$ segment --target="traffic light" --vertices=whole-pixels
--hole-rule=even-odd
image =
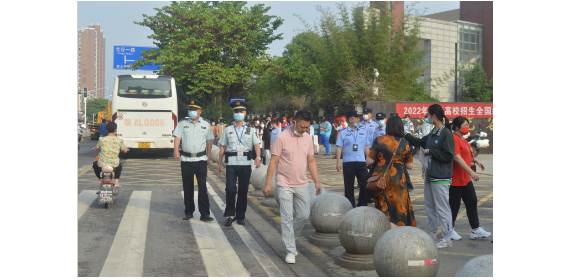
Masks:
[[[85,86],[83,89],[84,97],[87,97],[87,89]]]

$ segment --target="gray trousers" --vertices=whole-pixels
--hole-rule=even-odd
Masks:
[[[428,218],[428,227],[429,231],[434,233],[438,231],[439,223],[441,221],[443,237],[446,238],[450,238],[453,229],[452,220],[451,209],[449,205],[449,192],[450,184],[438,184],[425,181],[424,184],[424,199],[425,207]]]
[[[300,236],[302,230],[306,222],[309,218],[310,210],[310,198],[308,186],[292,188],[287,186],[277,185],[277,189],[280,203],[281,229],[282,233],[282,241],[285,245],[287,253],[297,253],[295,239]],[[296,211],[296,216],[293,220],[293,212]]]

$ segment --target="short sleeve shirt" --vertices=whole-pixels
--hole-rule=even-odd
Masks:
[[[472,147],[469,145],[457,135],[453,134],[454,141],[455,145],[455,150],[454,154],[459,154],[464,161],[469,167],[471,165],[472,157]],[[471,180],[470,175],[464,170],[454,161],[453,164],[453,174],[452,181],[451,185],[456,186],[466,186]]]
[[[271,150],[271,153],[280,157],[276,169],[276,184],[289,187],[303,187],[309,184],[306,174],[307,166],[307,157],[315,155],[314,154],[312,138],[309,134],[304,133],[299,137],[290,129],[288,129],[277,136]]]
[[[329,130],[327,131],[324,132],[325,136],[326,137],[330,137],[332,132],[332,126],[330,122],[327,124],[323,124],[323,126],[327,129]]]
[[[374,133],[378,127],[378,125],[375,121],[374,123],[371,119],[367,124],[364,120],[360,122],[360,129],[365,129],[367,132],[367,137],[368,143],[366,144],[370,147],[372,146],[373,138]]]
[[[106,130],[107,123],[100,123],[98,127],[99,131],[99,135],[102,136],[107,136],[108,134]]]
[[[259,137],[255,128],[244,124],[239,128],[235,125],[228,126],[224,130],[222,136],[219,141],[221,145],[227,147],[227,152],[237,152],[237,147],[241,143],[244,147],[244,152],[248,152],[254,150],[254,146],[260,143]],[[229,156],[227,165],[251,165],[251,160],[247,160],[247,156]],[[247,131],[249,127],[249,132]]]
[[[112,137],[106,136],[108,137],[100,137],[96,146],[97,148],[101,149],[99,156],[98,167],[109,166],[116,167],[120,164],[119,155],[120,151],[125,148],[123,141],[123,139],[116,137],[110,136]]]
[[[368,145],[368,138],[366,130],[357,128],[353,130],[350,126],[345,129],[339,132],[336,143],[336,146],[342,147],[342,151],[343,163],[348,162],[365,162],[365,146]],[[352,148],[355,143],[357,145],[357,149],[355,152]]]
[[[277,128],[278,129],[274,129],[271,131],[270,142],[271,140],[271,144],[272,146],[274,142],[276,137],[282,132],[281,129]]]
[[[178,123],[178,124],[174,131],[173,135],[181,139],[181,143],[182,151],[189,153],[199,153],[206,150],[206,142],[214,139],[210,123],[205,121],[200,118],[195,124],[191,119],[186,119]],[[186,162],[207,161],[207,154],[199,157],[188,157],[181,154],[180,160]]]
[[[374,141],[374,140],[378,138],[376,137],[382,136],[386,134],[386,125],[382,126],[384,127],[379,127],[375,130],[372,141]],[[372,146],[371,144],[370,148]]]
[[[319,131],[320,134],[324,134],[325,133],[324,129]],[[324,127],[326,127],[326,125],[323,121],[320,125]]]

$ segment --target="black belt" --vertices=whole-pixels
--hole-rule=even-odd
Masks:
[[[182,151],[179,151],[181,155],[183,155],[189,157],[199,157],[203,156],[207,154],[206,151],[201,152],[197,153],[190,153]]]
[[[228,161],[228,157],[231,156],[238,156],[238,152],[227,152],[227,151],[223,154],[225,154],[225,162],[227,165]],[[250,152],[243,152],[243,156],[247,156],[247,160],[251,160],[255,151],[253,150],[248,151]]]

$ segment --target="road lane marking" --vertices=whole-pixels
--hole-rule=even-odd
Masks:
[[[214,221],[208,222],[201,221],[197,218],[193,218],[189,220],[205,266],[208,277],[248,277],[250,276],[220,227],[213,214]],[[198,191],[194,191],[194,203],[198,206]],[[184,192],[181,191],[182,197],[184,197]]]
[[[96,190],[84,190],[79,194],[78,199],[78,221],[97,197]]]
[[[99,277],[142,277],[147,229],[148,224],[151,195],[152,191],[133,191],[126,208],[108,255]]]
[[[78,169],[78,173],[84,170],[88,167],[89,167],[89,165],[85,165],[83,166]]]
[[[270,277],[283,277],[283,275],[273,262],[267,255],[244,227],[239,225],[234,227],[234,228],[249,249],[268,275]],[[227,208],[225,204],[213,189],[211,185],[207,181],[206,185],[209,193],[217,204],[221,210]]]

